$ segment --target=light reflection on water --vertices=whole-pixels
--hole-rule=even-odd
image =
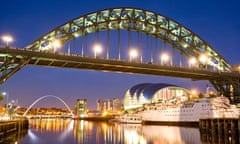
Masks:
[[[196,144],[201,143],[200,138],[199,129],[197,128],[180,127],[168,126],[150,125],[130,124],[118,124],[116,123],[112,124],[104,122],[96,122],[79,120],[63,119],[35,119],[29,121],[30,127],[27,134],[19,143],[25,144],[29,143],[40,144],[53,144],[58,143],[79,144],[83,143],[90,144],[94,143],[99,144],[158,144],[162,143],[171,144],[185,144],[192,143]]]

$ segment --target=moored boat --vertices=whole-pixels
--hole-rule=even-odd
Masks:
[[[208,97],[200,99],[196,101],[190,101],[186,100],[186,101],[171,100],[159,103],[152,103],[144,105],[144,110],[138,113],[140,114],[142,118],[142,122],[145,123],[151,124],[152,123],[172,124],[185,125],[198,125],[200,118],[238,118],[239,116],[239,110],[235,105],[231,105],[228,99],[229,98],[227,98],[223,96],[218,96],[220,97]]]

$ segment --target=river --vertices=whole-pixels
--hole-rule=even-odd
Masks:
[[[101,122],[85,121],[81,120],[63,119],[31,119],[29,122],[29,128],[27,134],[13,143],[18,144],[193,144],[212,143],[208,142],[214,138],[206,135],[200,135],[199,128],[186,127],[168,126],[152,125],[130,124],[124,124]],[[216,142],[221,143],[220,138],[216,140]]]

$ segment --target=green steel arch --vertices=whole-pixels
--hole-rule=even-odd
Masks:
[[[179,23],[169,18],[154,12],[149,11],[141,9],[133,8],[109,8],[111,9],[106,9],[87,14],[71,20],[60,26],[56,28],[51,31],[27,46],[26,47],[27,49],[38,50],[43,50],[48,48],[53,40],[57,39],[61,41],[61,43],[65,43],[65,42],[87,34],[107,30],[131,30],[145,33],[151,35],[164,41],[169,44],[174,48],[178,50],[187,57],[194,57],[199,58],[201,54],[205,54],[209,58],[208,65],[219,71],[230,71],[231,65],[215,50],[208,43],[202,39],[196,34],[189,29],[185,27]]]

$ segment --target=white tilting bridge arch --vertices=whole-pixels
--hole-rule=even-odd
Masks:
[[[46,95],[44,96],[43,96],[34,101],[28,108],[24,113],[23,116],[27,116],[26,115],[31,108],[38,102],[43,99],[48,98],[46,97],[51,97],[55,98],[63,103],[70,113],[71,113],[72,117],[74,116],[73,112],[72,111],[65,101],[59,97],[52,95]]]

